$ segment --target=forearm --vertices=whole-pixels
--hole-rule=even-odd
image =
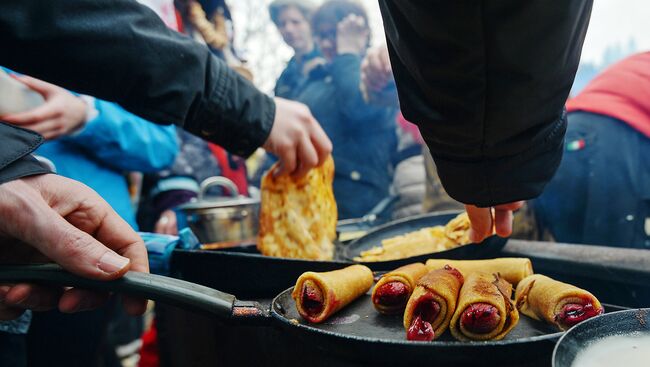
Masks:
[[[80,132],[63,138],[77,145],[102,162],[117,169],[127,171],[154,172],[165,168],[171,165],[179,151],[176,132],[173,126],[161,126],[153,124],[123,109],[114,103],[95,99],[94,104],[97,114]]]
[[[524,3],[456,2],[424,2],[380,0],[403,115],[410,121],[417,123],[437,164],[442,183],[452,197],[465,203],[487,206],[536,197],[553,175],[561,158],[563,137],[566,124],[563,108],[577,68],[591,7],[591,0],[575,0],[553,3],[537,0]],[[409,19],[409,25],[403,23],[403,19]]]
[[[3,46],[0,63],[20,72],[38,77],[76,91],[119,103],[130,111],[151,121],[181,125],[187,130],[223,146],[238,155],[247,156],[265,141],[272,126],[275,110],[274,102],[210,54],[208,49],[166,28],[153,12],[135,2],[126,0],[65,0],[45,3],[34,0],[0,3],[0,25],[3,29],[0,36]]]

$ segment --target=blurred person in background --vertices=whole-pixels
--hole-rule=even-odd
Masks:
[[[358,218],[368,213],[383,199],[388,197],[392,178],[391,162],[397,147],[396,125],[395,121],[396,107],[369,104],[364,98],[360,89],[361,77],[361,62],[369,45],[370,33],[367,14],[362,5],[355,1],[333,0],[326,2],[313,14],[311,26],[315,41],[325,60],[309,71],[307,78],[293,93],[295,100],[306,104],[318,120],[333,144],[333,157],[335,162],[334,193],[338,207],[339,219]]]
[[[650,249],[650,52],[643,52],[631,56],[609,67],[596,77],[576,96],[567,102],[568,126],[564,148],[565,153],[557,173],[542,195],[534,201],[535,213],[541,227],[547,229],[557,241],[564,242]]]
[[[279,31],[285,43],[293,49],[294,54],[281,74],[276,83],[274,90],[274,94],[279,97],[294,99],[313,68],[325,62],[312,37],[311,18],[317,6],[312,0],[275,0],[268,6],[271,19]]]
[[[17,76],[18,80],[44,97],[44,104],[29,111],[0,116],[5,122],[40,133],[47,141],[34,152],[46,160],[59,175],[83,182],[98,193],[134,230],[138,229],[125,175],[129,171],[153,172],[171,165],[178,151],[174,127],[155,125],[124,110],[116,104],[86,96],[73,94],[60,87],[26,76]],[[107,328],[110,322],[118,317],[125,318],[120,335],[128,334],[124,328],[129,327],[131,333],[120,341],[125,344],[139,338],[141,327],[139,318],[128,318],[118,303],[111,302],[105,306],[93,311],[76,314],[64,314],[57,311],[40,312],[34,314],[27,338],[27,350],[40,350],[40,353],[29,353],[29,366],[73,365],[91,366],[101,362],[106,366],[117,366],[119,362],[115,354],[114,335],[108,336],[108,343],[101,344],[107,340]]]

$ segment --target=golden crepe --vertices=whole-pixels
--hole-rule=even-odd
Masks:
[[[523,278],[533,274],[532,262],[527,258],[494,258],[496,259],[476,260],[459,260],[437,259],[430,259],[426,261],[426,266],[431,270],[442,268],[447,264],[457,269],[466,276],[474,272],[484,272],[490,274],[498,273],[502,278],[516,286]]]
[[[334,252],[333,241],[336,237],[337,208],[333,193],[332,185],[334,174],[334,162],[330,155],[321,166],[313,169],[305,176],[299,179],[287,174],[274,177],[273,173],[277,167],[277,163],[262,178],[261,190],[260,225],[257,246],[260,252],[265,255],[270,256],[319,260],[332,260]]]
[[[366,251],[361,252],[360,256],[353,259],[356,261],[371,262],[378,261],[386,261],[405,258],[430,253],[439,252],[470,243],[469,238],[469,219],[466,213],[461,213],[455,218],[451,220],[444,226],[440,226],[429,227],[390,238],[381,241],[381,246],[376,246]]]
[[[369,290],[374,281],[372,272],[368,267],[361,265],[353,265],[343,269],[327,272],[305,272],[298,279],[291,296],[295,301],[297,310],[301,316],[310,322],[315,323],[323,322],[333,314]]]
[[[375,309],[380,312],[386,314],[395,314],[403,311],[409,298],[416,286],[417,281],[423,276],[428,273],[427,267],[421,263],[414,263],[396,269],[382,276],[375,286],[372,293],[372,299]]]
[[[479,340],[501,340],[515,327],[519,319],[519,314],[510,298],[512,294],[512,285],[496,274],[474,272],[467,275],[459,296],[458,305],[450,323],[450,329],[453,337],[460,341]]]
[[[456,308],[457,300],[463,281],[463,276],[459,271],[448,266],[445,268],[432,271],[428,273],[420,279],[408,302],[404,313],[403,322],[408,340],[430,341],[439,337],[448,327],[452,316]]]
[[[520,312],[536,320],[542,320],[554,325],[561,330],[565,330],[582,321],[603,313],[604,309],[596,297],[588,291],[569,284],[554,280],[541,274],[535,274],[524,279],[518,284],[515,295],[516,306]]]

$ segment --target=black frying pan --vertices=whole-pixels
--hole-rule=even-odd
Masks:
[[[485,342],[460,342],[452,340],[448,332],[435,342],[406,342],[401,316],[388,317],[378,314],[374,309],[367,294],[340,311],[324,324],[310,325],[298,315],[289,288],[275,297],[268,311],[255,302],[239,301],[232,295],[185,281],[149,274],[130,272],[120,279],[109,282],[94,281],[78,277],[64,271],[55,265],[34,265],[28,266],[0,267],[0,283],[30,282],[64,286],[72,286],[117,292],[154,300],[213,315],[222,320],[243,324],[269,324],[281,328],[297,337],[297,346],[307,344],[347,360],[375,365],[401,365],[406,364],[419,365],[426,361],[435,361],[435,367],[467,365],[507,366],[521,365],[531,366],[535,360],[549,362],[554,343],[562,334],[546,324],[522,316],[516,328],[503,341]]]
[[[352,261],[364,251],[380,245],[382,240],[400,235],[427,227],[446,224],[461,212],[455,211],[429,213],[401,219],[378,227],[344,247],[343,259]],[[435,258],[471,260],[488,258],[497,256],[506,243],[507,239],[496,236],[492,236],[485,239],[481,244],[470,244],[439,252],[415,256],[396,260],[375,262],[361,262],[374,270],[392,270],[398,267],[416,262],[424,262],[428,259]]]
[[[643,309],[633,309],[609,313],[587,320],[579,324],[572,328],[561,337],[554,350],[553,355],[553,367],[570,367],[580,351],[585,349],[589,344],[597,341],[605,337],[617,335],[634,335],[645,334],[650,335],[650,308]],[[650,361],[646,361],[649,365]]]

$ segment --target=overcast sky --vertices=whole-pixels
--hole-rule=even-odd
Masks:
[[[630,39],[634,40],[637,50],[650,50],[650,0],[594,0],[592,15],[588,32],[583,49],[582,60],[587,62],[600,63],[607,46],[614,46],[618,43],[626,47]],[[377,0],[362,0],[368,9],[375,34],[381,37],[381,22]],[[562,0],[550,0],[554,1],[564,1]]]

